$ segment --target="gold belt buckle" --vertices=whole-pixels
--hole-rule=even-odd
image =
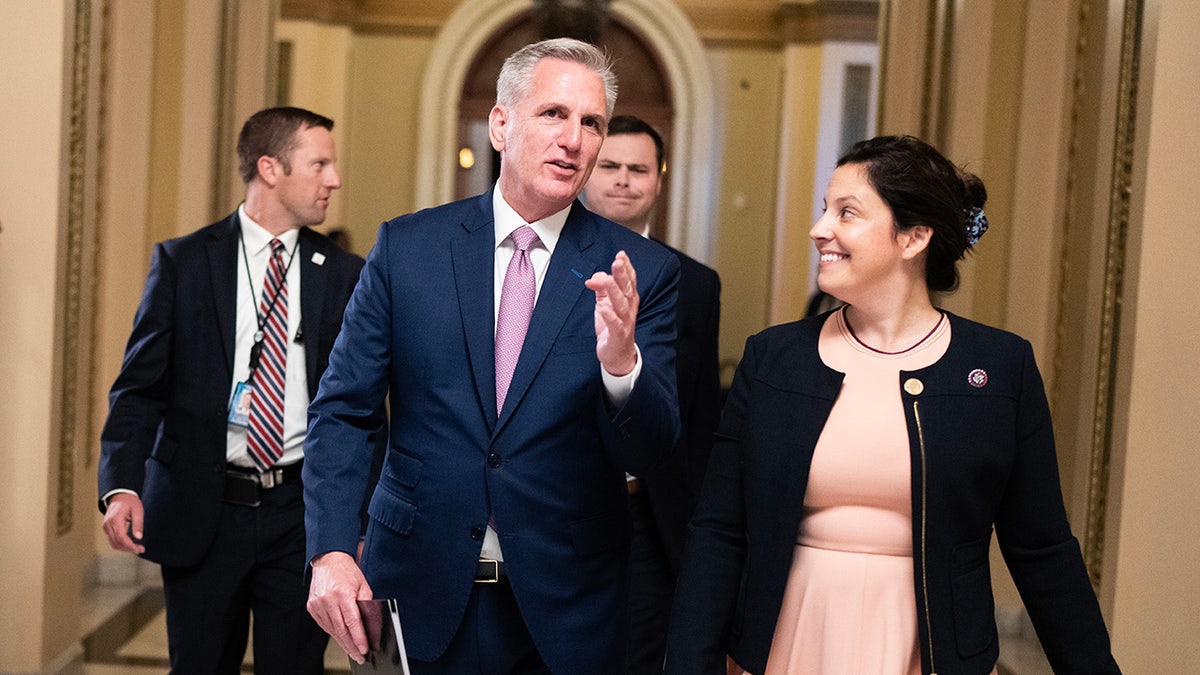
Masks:
[[[479,575],[478,566],[477,564],[475,583],[498,583],[499,579],[499,568],[500,562],[496,560],[486,559],[478,559],[478,564],[481,565],[492,564],[492,572],[490,578],[485,577],[480,579]]]

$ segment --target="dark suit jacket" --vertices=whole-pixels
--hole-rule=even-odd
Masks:
[[[696,504],[713,444],[720,414],[720,381],[718,347],[720,311],[720,281],[716,271],[672,248],[681,265],[677,307],[676,369],[681,429],[681,436],[673,455],[659,470],[640,477],[645,483],[661,542],[675,573],[679,571],[689,521]]]
[[[157,244],[122,366],[110,394],[110,412],[102,433],[98,480],[100,496],[120,487],[138,492],[144,504],[144,557],[162,564],[185,567],[201,560],[216,532],[223,495],[226,452],[226,419],[232,382],[235,335],[237,277],[241,263],[237,212],[194,233]],[[300,231],[297,263],[300,267],[303,342],[305,349],[309,395],[313,398],[340,326],[343,312],[364,261],[340,249],[324,236],[306,228]],[[324,256],[323,265],[313,262],[314,252]],[[373,418],[378,426],[383,409]]]
[[[1109,638],[1075,538],[1071,535],[1061,494],[1049,411],[1030,343],[1012,334],[951,315],[952,339],[945,355],[927,368],[899,374],[897,388],[913,377],[924,386],[901,389],[912,461],[914,587],[923,672],[990,673],[999,652],[989,568],[989,548],[993,526],[1004,557],[1055,673],[1119,673],[1110,651]],[[709,472],[692,525],[672,618],[665,672],[678,675],[724,674],[726,652],[752,673],[765,667],[793,556],[813,450],[841,388],[843,374],[824,365],[818,353],[818,337],[826,315],[768,329],[749,339],[722,417]]]
[[[354,552],[358,511],[343,496],[359,492],[368,479],[365,413],[390,393],[391,445],[370,504],[362,567],[376,597],[398,597],[409,657],[427,662],[442,656],[461,621],[470,593],[490,507],[494,513],[511,585],[538,651],[553,672],[612,673],[624,667],[627,624],[625,620],[630,529],[624,473],[646,474],[662,461],[678,436],[673,340],[678,261],[667,249],[573,205],[547,269],[502,414],[497,416],[494,385],[494,221],[490,193],[384,222],[352,300],[317,399],[311,406],[304,472],[309,557],[331,551]],[[642,356],[642,372],[627,402],[617,411],[606,405],[596,347],[593,294],[583,283],[597,270],[607,270],[618,250],[626,250],[637,272],[640,306],[635,336]]]

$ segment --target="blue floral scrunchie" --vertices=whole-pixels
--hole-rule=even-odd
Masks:
[[[974,246],[988,229],[988,221],[982,209],[977,206],[973,206],[965,210],[965,227],[968,245]]]

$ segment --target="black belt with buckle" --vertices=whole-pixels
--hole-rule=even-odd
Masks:
[[[487,559],[479,559],[477,563],[474,581],[477,583],[497,583],[507,578],[503,561]]]
[[[255,507],[261,504],[262,491],[271,489],[282,485],[301,484],[302,460],[289,465],[276,467],[260,473],[255,469],[226,464],[225,478],[224,501],[232,504]]]

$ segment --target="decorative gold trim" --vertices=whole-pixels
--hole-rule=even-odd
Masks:
[[[1074,52],[1074,68],[1072,76],[1071,105],[1067,128],[1068,132],[1066,166],[1064,190],[1067,197],[1057,220],[1061,225],[1062,246],[1059,252],[1058,283],[1056,299],[1055,328],[1051,353],[1051,370],[1055,375],[1047,393],[1052,410],[1057,409],[1063,380],[1059,375],[1064,369],[1064,345],[1066,341],[1066,313],[1070,303],[1068,277],[1071,267],[1069,254],[1072,249],[1073,237],[1077,222],[1076,209],[1072,208],[1071,199],[1075,194],[1079,182],[1078,175],[1081,112],[1084,101],[1086,72],[1085,59],[1090,42],[1086,37],[1087,18],[1090,12],[1087,0],[1079,2],[1076,18],[1076,36]]]
[[[1076,16],[1076,35],[1068,133],[1065,185],[1066,198],[1060,216],[1062,245],[1059,256],[1058,289],[1056,300],[1056,320],[1052,351],[1052,371],[1055,375],[1048,395],[1052,410],[1058,409],[1063,383],[1062,374],[1066,365],[1064,345],[1068,343],[1067,333],[1070,307],[1072,303],[1070,284],[1072,266],[1071,253],[1077,245],[1079,224],[1079,212],[1073,205],[1079,184],[1081,129],[1084,113],[1094,105],[1093,97],[1088,95],[1086,83],[1088,70],[1088,47],[1093,44],[1088,38],[1088,17],[1094,13],[1089,0],[1080,0]],[[1094,586],[1098,586],[1100,565],[1098,559],[1094,565],[1084,557]],[[1089,451],[1089,486],[1095,482],[1093,451]],[[1084,542],[1091,540],[1085,522]],[[1089,498],[1087,509],[1091,512],[1092,506]]]
[[[109,59],[113,27],[112,20],[112,3],[108,0],[99,0],[101,8],[100,45],[97,59],[99,63],[97,78],[96,119],[94,173],[94,196],[92,202],[94,211],[90,219],[89,238],[90,253],[88,270],[89,286],[88,304],[93,310],[89,312],[87,364],[85,382],[89,392],[94,391],[93,384],[98,380],[98,360],[95,356],[96,345],[101,344],[99,323],[94,309],[100,305],[100,264],[103,242],[100,225],[104,220],[106,175],[104,169],[106,165],[107,147],[106,130],[108,126]],[[89,439],[98,439],[99,433],[95,426],[95,396],[89,395],[86,399],[86,410],[79,413],[85,421],[85,441],[81,448],[86,468],[91,469],[95,466],[93,460],[97,459],[98,445]]]
[[[1083,554],[1093,585],[1100,587],[1111,455],[1115,384],[1117,377],[1119,338],[1130,208],[1142,28],[1143,0],[1125,0],[1123,7],[1120,62],[1118,82],[1117,109],[1104,264],[1104,281],[1090,454],[1087,505],[1087,521],[1084,534]]]
[[[82,310],[82,268],[86,214],[88,118],[92,9],[90,0],[75,0],[71,64],[70,103],[67,134],[68,152],[66,210],[67,214],[64,295],[62,303],[62,364],[59,396],[57,460],[56,532],[61,537],[73,529],[74,493],[74,467],[78,393],[80,319]]]

